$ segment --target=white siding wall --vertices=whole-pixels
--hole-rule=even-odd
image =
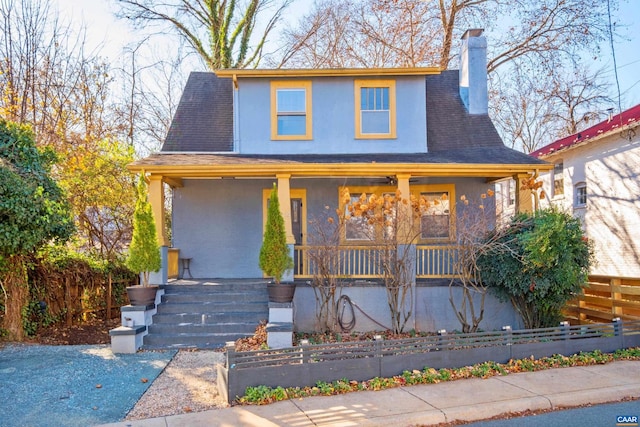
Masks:
[[[628,277],[640,277],[640,136],[636,127],[636,135],[629,141],[617,133],[597,141],[586,144],[546,158],[550,162],[556,162],[560,160],[564,161],[564,196],[556,197],[552,201],[555,205],[563,207],[582,219],[587,235],[595,244],[597,263],[592,269],[592,274]],[[575,185],[580,182],[585,182],[587,186],[587,205],[583,208],[575,207]],[[552,194],[552,174],[546,174],[544,178],[544,188],[547,194]]]

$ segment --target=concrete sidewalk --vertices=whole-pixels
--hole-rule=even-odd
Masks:
[[[470,379],[426,385],[418,385],[371,392],[354,392],[336,396],[307,398],[280,402],[263,406],[239,406],[218,410],[109,424],[104,427],[146,427],[253,426],[257,427],[274,426],[397,426],[430,425],[461,420],[470,421],[490,418],[504,413],[558,408],[610,402],[626,398],[640,398],[640,361],[619,361],[603,365],[551,369],[537,372],[513,374],[482,379]]]

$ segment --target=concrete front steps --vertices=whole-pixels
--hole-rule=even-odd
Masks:
[[[143,340],[143,349],[191,348],[207,349],[224,347],[226,342],[253,335],[258,324],[269,317],[266,283],[240,281],[236,283],[209,283],[193,285],[187,284],[165,285],[165,292],[149,327],[148,333]]]

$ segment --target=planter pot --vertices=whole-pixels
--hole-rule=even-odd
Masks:
[[[269,302],[282,303],[288,303],[292,302],[294,296],[296,284],[294,283],[283,283],[277,284],[273,283],[269,283],[267,286],[269,298]]]
[[[159,288],[158,286],[132,286],[126,288],[129,299],[131,305],[138,306],[145,306],[150,305],[155,303],[156,294]]]

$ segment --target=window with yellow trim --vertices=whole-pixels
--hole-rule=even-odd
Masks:
[[[345,217],[343,241],[348,242],[372,242],[380,238],[387,240],[395,237],[396,230],[400,225],[394,223],[397,219],[398,200],[396,200],[396,187],[389,186],[379,187],[349,187],[349,198],[345,198],[345,187],[340,187],[340,207]],[[455,186],[451,184],[438,184],[434,185],[416,185],[411,188],[411,197],[401,202],[410,204],[412,215],[411,221],[413,230],[410,240],[433,242],[443,242],[453,240],[455,229]],[[354,212],[354,207],[360,208],[361,212]]]
[[[412,186],[411,191],[413,195],[420,202],[419,219],[419,240],[431,242],[444,241],[449,241],[454,238],[455,228],[455,188],[454,184],[433,184],[431,185],[420,185]]]
[[[345,187],[339,188],[340,198],[340,207],[345,217],[344,228],[343,241],[354,243],[356,242],[361,243],[372,242],[379,238],[382,232],[385,238],[392,238],[388,227],[380,227],[379,215],[381,215],[385,197],[390,197],[394,196],[396,188],[391,186],[371,187],[359,187],[348,187],[349,193],[349,199],[344,198],[345,194]],[[354,205],[362,210],[362,212],[353,212]],[[384,213],[385,219],[390,219],[388,214]]]
[[[450,200],[447,192],[442,193],[438,192],[424,192],[419,195],[429,203],[426,209],[421,213],[420,222],[420,235],[421,239],[448,239],[450,235],[451,225],[451,219]]]
[[[308,140],[312,139],[312,109],[311,103],[312,95],[311,91],[312,87],[311,81],[273,81],[271,84],[271,138],[274,140]]]
[[[355,80],[355,134],[356,138],[370,139],[387,138],[396,138],[396,101],[395,80]]]

